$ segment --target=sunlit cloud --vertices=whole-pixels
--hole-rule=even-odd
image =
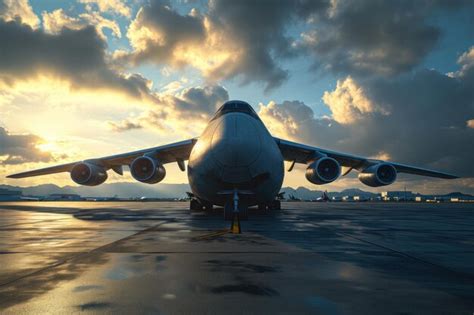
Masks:
[[[117,132],[121,132],[136,129],[146,128],[156,130],[161,133],[167,133],[179,134],[188,137],[196,137],[202,131],[213,113],[216,111],[219,106],[229,99],[228,93],[226,89],[220,86],[206,86],[202,87],[196,87],[184,88],[178,91],[169,91],[158,93],[154,93],[154,102],[150,104],[150,108],[137,117],[133,117],[120,121],[109,121],[108,124],[111,129]]]
[[[384,115],[389,115],[388,111],[382,108],[370,100],[366,95],[362,87],[357,85],[357,84],[350,76],[345,79],[337,81],[337,85],[335,90],[331,92],[326,91],[323,96],[323,100],[329,107],[332,113],[334,120],[342,124],[350,124],[362,119],[365,115],[376,112],[382,113]]]
[[[122,0],[79,0],[80,3],[83,3],[90,6],[92,5],[96,5],[101,12],[110,12],[119,14],[126,17],[130,17],[131,13],[131,11],[130,7],[126,5],[126,1]],[[93,8],[89,8],[90,11]]]
[[[59,34],[64,27],[75,30],[79,30],[91,25],[95,27],[97,32],[103,40],[106,40],[106,36],[103,29],[109,29],[115,37],[121,38],[121,32],[118,23],[102,16],[97,12],[82,13],[77,17],[68,16],[63,9],[58,9],[51,12],[47,12],[45,11],[42,13],[43,25],[45,31],[52,34]]]
[[[466,122],[467,127],[472,128],[474,129],[474,119],[471,119]]]
[[[33,28],[38,28],[40,20],[39,19],[34,12],[28,0],[0,0],[0,19],[7,21],[14,21],[20,19],[22,23],[26,24]]]

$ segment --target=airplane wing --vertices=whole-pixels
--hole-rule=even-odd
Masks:
[[[276,138],[274,138],[278,145],[283,156],[284,160],[299,163],[306,164],[317,156],[320,155],[327,156],[335,159],[344,167],[349,169],[344,175],[353,169],[362,170],[373,165],[383,162],[390,163],[400,173],[405,173],[439,178],[450,179],[459,178],[457,176],[450,174],[422,168],[386,161],[378,160],[329,150]]]
[[[123,165],[128,165],[136,158],[145,154],[157,158],[160,162],[164,164],[172,162],[181,162],[188,159],[192,149],[197,140],[195,137],[191,139],[182,141],[146,149],[98,158],[85,160],[79,162],[90,162],[97,165],[100,165],[107,169],[112,169],[121,175]],[[50,167],[24,172],[7,176],[7,178],[20,178],[44,175],[65,172],[70,172],[72,168],[80,161]]]

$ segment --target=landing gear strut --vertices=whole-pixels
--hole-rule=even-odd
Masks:
[[[248,206],[242,203],[240,203],[239,192],[236,190],[234,190],[232,196],[232,200],[231,200],[225,204],[224,209],[224,219],[227,220],[232,220],[237,216],[242,220],[247,220],[248,218]]]

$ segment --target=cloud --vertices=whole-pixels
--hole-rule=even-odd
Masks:
[[[440,7],[454,10],[470,4],[466,1],[455,1],[448,4],[442,1],[423,1],[415,3],[404,1],[393,1],[375,2],[366,0],[354,1],[280,1],[272,6],[265,2],[214,0],[209,2],[208,10],[202,13],[195,9],[186,14],[179,13],[168,1],[153,1],[141,8],[126,33],[134,50],[121,55],[121,59],[135,64],[149,62],[178,69],[189,66],[199,70],[206,79],[212,82],[236,78],[243,84],[254,82],[264,83],[266,90],[280,86],[288,78],[290,71],[281,64],[287,59],[294,57],[308,57],[314,66],[312,70],[325,71],[357,77],[379,75],[388,77],[406,73],[421,63],[423,59],[435,46],[441,34],[440,30],[429,22]]]
[[[199,70],[209,80],[214,82],[219,80],[239,77],[243,84],[255,81],[265,82],[267,89],[276,87],[286,80],[288,75],[286,70],[282,69],[276,60],[276,56],[290,56],[290,40],[284,36],[285,23],[291,19],[288,9],[292,6],[291,2],[281,2],[277,5],[268,6],[264,3],[257,3],[242,1],[211,1],[208,14],[201,14],[195,9],[191,10],[188,14],[182,15],[172,8],[169,3],[161,1],[152,1],[149,5],[142,7],[128,29],[127,35],[133,48],[133,52],[127,56],[127,60],[137,63],[148,61],[161,65],[167,64],[177,68],[189,65]]]
[[[39,150],[37,146],[42,143],[42,139],[38,136],[29,134],[25,135],[17,135],[11,134],[4,128],[0,127],[0,165],[15,164],[19,164],[29,162],[47,162],[56,160],[50,153]]]
[[[170,7],[157,1],[153,1],[149,6],[142,7],[138,12],[136,17],[130,25],[127,34],[131,44],[135,51],[134,59],[138,61],[149,60],[159,63],[168,62],[175,62],[173,59],[173,52],[178,49],[178,45],[194,44],[195,45],[201,43],[204,39],[204,25],[201,17],[194,11],[186,15],[181,15]],[[179,63],[178,59],[175,63]]]
[[[2,47],[0,54],[0,82],[12,85],[18,80],[24,80],[42,76],[49,76],[69,82],[72,88],[107,89],[118,91],[133,97],[150,97],[151,82],[138,74],[125,74],[113,69],[107,62],[106,44],[98,35],[94,27],[89,26],[76,30],[64,28],[56,34],[49,34],[41,30],[35,30],[24,24],[19,24],[13,21],[7,22],[0,20],[0,41],[9,44]]]
[[[417,2],[397,1],[385,1],[381,2],[367,1],[331,1],[331,7],[323,14],[318,14],[313,17],[312,28],[302,34],[301,46],[313,54],[316,67],[324,71],[328,70],[338,73],[349,73],[355,75],[371,75],[375,74],[387,76],[399,74],[408,71],[421,62],[421,61],[434,46],[440,36],[440,30],[427,22],[428,18],[434,11],[436,4],[432,1]]]
[[[108,123],[114,131],[121,132],[134,129],[145,128],[155,129],[164,132],[179,132],[183,134],[196,136],[202,129],[216,109],[229,99],[228,91],[223,87],[216,84],[211,86],[185,88],[173,94],[168,92],[160,93],[155,93],[155,101],[150,109],[138,117],[129,118],[119,122],[109,121]]]
[[[466,122],[467,127],[472,128],[474,129],[474,119],[471,119]]]
[[[117,122],[109,121],[107,122],[111,130],[115,132],[120,132],[137,129],[142,129],[143,127],[140,123],[136,122],[133,122],[129,120],[122,120],[124,121]]]
[[[457,63],[462,67],[456,72],[448,74],[453,77],[470,80],[471,82],[474,81],[474,46],[471,46],[468,51],[464,53],[458,58]]]
[[[341,84],[333,91],[328,93],[324,100],[333,112],[331,117],[316,118],[310,108],[302,102],[285,102],[280,104],[272,103],[261,107],[260,114],[273,132],[278,131],[279,135],[322,147],[365,156],[373,156],[388,155],[394,161],[448,171],[473,178],[472,161],[474,154],[474,129],[469,128],[469,119],[474,116],[474,80],[470,77],[453,78],[435,71],[424,70],[411,75],[402,76],[395,79],[372,79],[355,81],[351,79],[364,93],[364,98],[358,98],[359,89],[349,89],[341,93]],[[366,108],[365,102],[370,102],[371,106],[380,110],[357,111],[357,119],[349,119],[339,111],[347,108],[351,118],[354,108]]]
[[[48,33],[55,34],[60,33],[63,28],[66,27],[73,30],[79,30],[91,25],[95,26],[97,32],[103,40],[107,40],[104,33],[104,29],[110,29],[115,37],[121,38],[121,33],[119,25],[115,21],[104,18],[98,12],[94,12],[79,14],[79,17],[70,17],[62,9],[58,9],[51,12],[43,12],[42,14],[44,30]]]
[[[362,88],[349,76],[343,81],[337,81],[337,86],[335,90],[331,92],[325,92],[323,96],[323,100],[330,109],[334,120],[342,124],[353,123],[365,117],[367,114],[377,112],[387,115],[389,114],[388,112],[367,98],[366,94]]]
[[[111,12],[119,14],[126,17],[130,17],[131,15],[131,8],[126,5],[126,1],[120,0],[79,0],[80,3],[83,3],[88,5],[93,4],[97,5],[98,9],[102,12]]]
[[[7,21],[15,21],[18,19],[23,23],[28,25],[33,28],[39,27],[39,19],[33,11],[32,7],[30,5],[28,0],[0,0],[0,19]]]

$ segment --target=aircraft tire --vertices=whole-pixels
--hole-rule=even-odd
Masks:
[[[209,202],[206,201],[205,203],[203,200],[202,205],[202,207],[204,211],[212,211],[213,209],[213,204]]]
[[[279,200],[273,200],[271,203],[269,208],[272,210],[281,210],[281,201]]]
[[[190,204],[190,211],[194,212],[197,211],[202,211],[203,209],[203,207],[200,202],[196,199],[191,199]]]

